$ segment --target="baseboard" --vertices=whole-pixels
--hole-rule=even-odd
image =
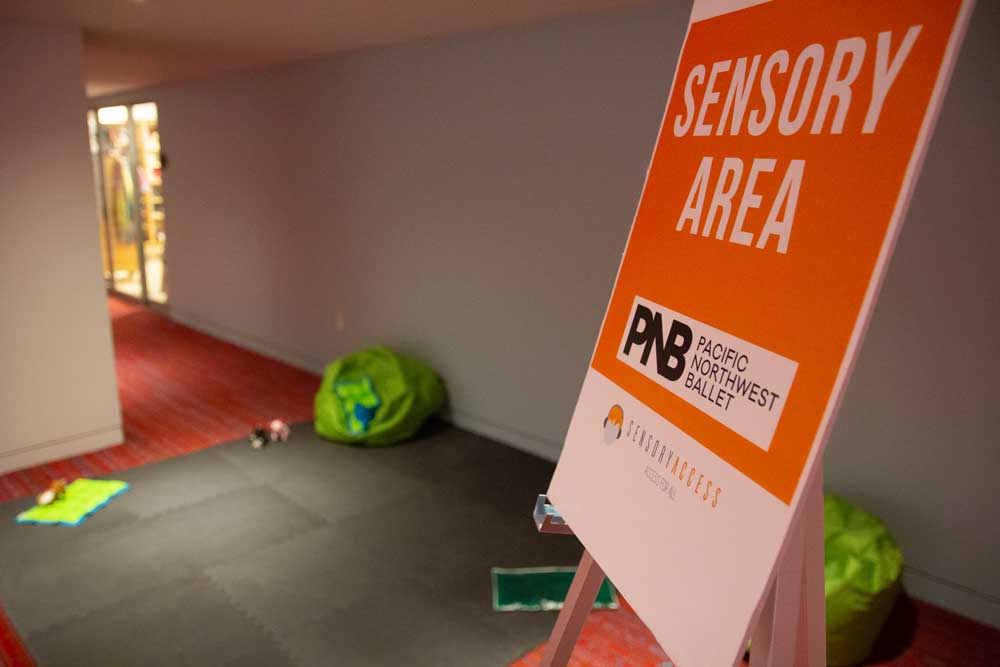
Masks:
[[[321,374],[326,366],[327,361],[314,359],[303,353],[295,351],[226,326],[204,320],[199,317],[171,307],[169,315],[172,320],[199,331],[263,355],[271,357],[312,373]],[[558,458],[562,443],[542,438],[460,411],[451,411],[444,415],[445,420],[459,427],[499,441],[547,460],[554,461]]]
[[[448,421],[459,427],[496,440],[515,448],[553,462],[557,460],[563,443],[539,437],[460,411],[451,410],[443,417]]]
[[[1000,598],[976,590],[909,566],[904,566],[904,585],[907,593],[916,598],[926,601],[984,624],[1000,629]]]
[[[0,474],[86,453],[121,443],[124,439],[121,424],[115,424],[83,433],[75,434],[25,446],[12,450],[0,451]]]
[[[207,321],[197,316],[170,307],[169,318],[180,324],[262,355],[273,358],[300,369],[316,374],[322,374],[327,362],[315,359],[304,353],[292,350],[227,326]]]

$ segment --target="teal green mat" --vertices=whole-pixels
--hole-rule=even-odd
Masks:
[[[44,506],[36,506],[16,516],[17,523],[29,523],[51,525],[77,526],[92,514],[104,506],[115,497],[129,488],[129,484],[123,481],[82,479],[82,477],[69,484],[66,488],[64,497]]]
[[[495,568],[491,568],[493,595],[493,610],[498,611],[544,611],[561,609],[576,571],[575,567]],[[611,583],[606,578],[600,588],[593,609],[617,609],[619,606],[617,594]]]

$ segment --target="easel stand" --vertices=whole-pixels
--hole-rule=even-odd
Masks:
[[[752,626],[751,667],[825,667],[826,661],[822,473],[820,469],[808,483],[799,514],[795,519],[764,601]],[[566,667],[605,576],[603,571],[586,549],[554,627],[542,658],[541,667]],[[537,500],[534,515],[538,530],[543,533],[572,534],[572,530],[542,494]]]

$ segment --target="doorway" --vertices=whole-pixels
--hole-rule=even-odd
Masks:
[[[110,106],[89,110],[87,115],[93,171],[99,211],[99,229],[104,277],[109,291],[146,303],[167,304],[166,233],[162,182],[163,160],[160,149],[157,106],[152,101],[138,104]]]

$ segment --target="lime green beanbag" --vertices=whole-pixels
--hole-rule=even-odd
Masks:
[[[827,664],[831,667],[844,667],[858,663],[869,654],[892,608],[899,590],[903,558],[901,552],[881,521],[843,499],[833,495],[826,495],[824,501],[826,621],[827,625]]]
[[[434,371],[418,361],[395,353],[384,347],[373,347],[334,361],[326,368],[320,388],[315,399],[315,430],[319,435],[335,441],[373,445],[389,445],[406,439],[415,434],[426,419],[440,410],[444,400],[444,390],[441,380]]]

